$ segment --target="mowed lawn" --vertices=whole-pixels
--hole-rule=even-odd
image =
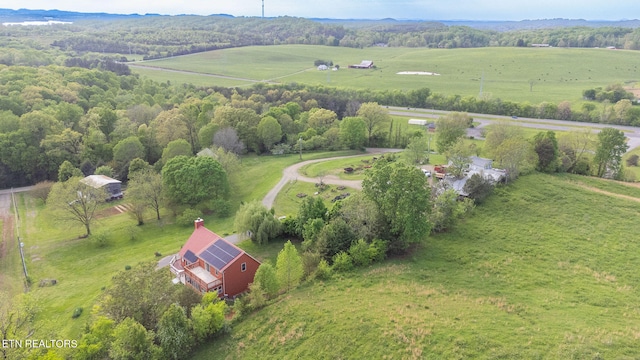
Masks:
[[[585,189],[577,184],[581,178],[535,174],[523,177],[507,187],[499,190],[469,218],[448,233],[431,236],[410,254],[346,274],[337,274],[331,280],[306,283],[235,325],[231,333],[197,352],[196,359],[297,358],[353,358],[514,359],[628,359],[640,357],[640,269],[640,238],[635,230],[640,202],[616,198]],[[621,190],[613,186],[609,191],[615,193]]]
[[[149,66],[207,74],[215,74],[260,81],[287,83],[293,82],[346,88],[392,90],[407,90],[427,87],[433,91],[447,95],[478,96],[482,89],[483,96],[515,101],[526,101],[536,104],[543,101],[560,102],[564,100],[575,102],[582,101],[582,90],[617,83],[633,85],[640,79],[636,52],[621,50],[561,48],[517,48],[495,47],[464,49],[387,48],[376,47],[361,49],[321,46],[299,45],[281,45],[277,46],[258,46],[227,49],[141,63]],[[187,82],[199,85],[244,86],[246,82],[205,77],[195,74],[142,70],[141,73],[158,81]],[[318,71],[314,65],[314,60],[330,60],[341,66],[339,71]],[[359,63],[363,60],[372,60],[378,68],[369,70],[347,69],[348,65]],[[405,71],[436,73],[440,75],[397,75]]]

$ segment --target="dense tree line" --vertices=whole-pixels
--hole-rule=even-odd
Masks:
[[[126,182],[131,161],[138,158],[160,170],[173,157],[180,155],[191,156],[206,148],[219,149],[236,154],[248,151],[259,153],[284,153],[301,146],[307,150],[353,148],[368,146],[406,147],[410,140],[389,117],[387,109],[378,105],[426,108],[475,113],[597,122],[640,126],[640,107],[635,106],[617,86],[609,86],[595,96],[603,102],[587,102],[577,111],[569,102],[533,104],[457,95],[443,96],[426,88],[406,91],[398,90],[344,89],[296,84],[274,85],[259,84],[249,88],[199,88],[189,85],[161,84],[121,72],[103,64],[119,64],[112,62],[93,62],[76,58],[67,60],[67,66],[52,65],[36,67],[0,65],[0,180],[4,186],[20,186],[58,178],[60,166],[66,161],[86,175],[91,174],[100,166],[109,166],[115,177]]]
[[[194,53],[232,47],[260,45],[301,44],[361,48],[373,46],[447,48],[462,48],[496,46],[529,46],[540,43],[560,47],[611,47],[635,50],[640,49],[640,30],[627,27],[562,27],[505,31],[485,30],[456,25],[450,26],[435,22],[381,23],[377,22],[352,25],[340,23],[328,23],[286,16],[268,19],[221,16],[153,16],[140,18],[105,21],[78,21],[72,25],[43,27],[10,27],[3,29],[4,35],[0,42],[10,48],[15,47],[17,43],[28,43],[33,49],[44,49],[49,47],[30,39],[41,36],[51,40],[53,48],[78,56],[89,53],[118,54],[131,57],[135,55],[150,59]],[[12,53],[0,55],[0,63],[17,64]]]

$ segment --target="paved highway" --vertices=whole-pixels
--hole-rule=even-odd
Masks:
[[[628,151],[640,146],[640,128],[628,126],[571,121],[550,119],[520,118],[514,119],[509,116],[505,116],[474,113],[468,113],[468,115],[474,118],[474,121],[480,123],[475,129],[480,129],[495,122],[507,120],[512,121],[519,126],[544,130],[565,131],[576,130],[580,128],[590,128],[596,133],[604,128],[611,127],[623,131],[628,139],[629,148]],[[392,107],[388,107],[390,115],[414,117],[421,119],[436,119],[451,112],[438,110],[410,108]]]

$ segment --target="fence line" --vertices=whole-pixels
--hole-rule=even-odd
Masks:
[[[17,238],[17,243],[21,257],[23,267],[23,271],[25,276],[26,287],[28,290],[29,284],[28,279],[28,275],[23,249],[23,243],[20,236],[20,215],[17,206],[13,190],[13,188],[11,192],[11,197],[14,209],[15,219],[15,231]]]

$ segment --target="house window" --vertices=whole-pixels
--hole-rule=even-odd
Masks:
[[[241,264],[241,270],[242,272],[246,271],[246,263],[247,262]]]
[[[218,270],[216,268],[215,270],[215,275],[218,276],[219,274]]]
[[[205,267],[207,272],[211,271],[210,270],[210,267],[208,263],[205,263]]]

